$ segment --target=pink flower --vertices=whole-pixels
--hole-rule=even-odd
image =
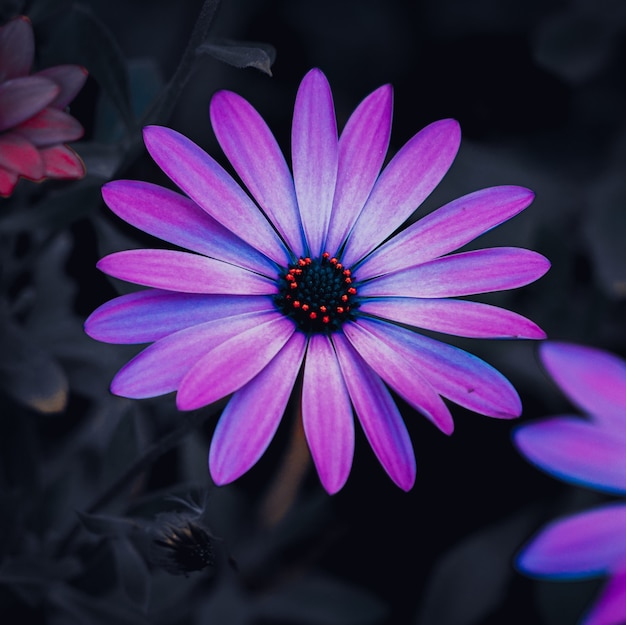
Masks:
[[[607,493],[626,494],[626,362],[614,355],[600,350],[571,344],[550,342],[542,344],[540,353],[543,364],[566,396],[586,414],[586,418],[566,415],[519,427],[515,433],[515,444],[525,457],[544,470],[568,482],[585,485]],[[626,621],[626,503],[613,502],[548,524],[521,552],[517,561],[519,569],[528,574],[549,579],[582,579],[609,575],[610,580],[595,604],[580,623],[586,625],[623,625]]]
[[[82,177],[85,172],[81,159],[64,143],[78,139],[83,135],[83,128],[75,119],[63,110],[76,95],[86,80],[86,71],[82,67],[71,65],[55,66],[30,75],[34,54],[34,37],[30,21],[25,17],[17,17],[0,28],[0,196],[10,196],[20,176],[38,182],[48,178],[61,178],[74,179]]]
[[[543,256],[523,249],[497,248],[446,255],[526,208],[534,196],[529,190],[511,186],[484,189],[454,201],[391,237],[438,184],[454,160],[460,141],[459,125],[453,120],[436,121],[413,137],[381,172],[389,141],[392,111],[392,90],[387,84],[372,93],[357,107],[338,139],[331,90],[323,73],[315,68],[304,77],[296,98],[292,131],[292,174],[268,126],[248,102],[232,92],[218,92],[211,102],[211,121],[219,143],[253,199],[212,158],[184,136],[162,126],[145,128],[144,139],[152,158],[189,198],[145,182],[115,181],[104,186],[103,195],[108,206],[123,219],[146,232],[191,251],[133,250],[108,255],[98,265],[106,274],[151,288],[107,302],[87,319],[86,330],[94,339],[122,343],[153,343],[119,371],[112,384],[113,393],[132,398],[151,397],[177,391],[177,406],[184,411],[199,408],[233,393],[219,421],[208,456],[211,473],[218,485],[232,481],[251,468],[269,446],[302,369],[301,409],[305,433],[321,481],[330,494],[340,490],[347,478],[354,457],[354,410],[370,444],[390,478],[404,490],[413,487],[416,462],[407,430],[388,387],[450,435],[454,423],[443,397],[482,414],[503,419],[519,416],[522,407],[516,391],[500,373],[475,356],[414,331],[414,327],[471,337],[544,338],[544,333],[531,321],[503,309],[452,297],[518,287],[537,280],[550,266]]]

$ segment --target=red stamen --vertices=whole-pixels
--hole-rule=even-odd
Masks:
[[[295,278],[293,274],[290,273],[285,276],[285,279],[290,282],[294,282],[295,280]]]
[[[344,281],[347,284],[351,284],[352,282],[351,278],[350,277],[346,277],[345,276]]]
[[[333,258],[331,258],[329,262],[331,263],[329,264],[336,265],[338,261],[337,260],[334,256]]]
[[[315,312],[311,312],[309,315],[310,319],[314,320],[315,319],[317,318],[317,314]]]
[[[343,302],[347,302],[349,298],[348,297],[347,295],[343,295],[342,294],[341,299]]]
[[[330,318],[329,316],[325,316],[322,318],[322,322],[326,324],[328,324],[330,322]]]
[[[342,307],[338,307],[337,306],[336,311],[339,314],[343,314],[344,312],[344,308]]]
[[[348,289],[348,294],[353,295],[354,295],[358,292],[357,291],[354,287],[352,287]],[[343,300],[343,297],[342,298]]]
[[[348,277],[352,274],[351,273],[350,269],[347,269],[343,271],[343,275]]]
[[[324,252],[322,255],[322,256],[324,259],[328,259],[330,256],[331,255],[327,252]]]
[[[319,308],[320,312],[325,313],[327,312],[327,307],[325,306],[320,306]]]
[[[302,310],[306,312],[307,311],[309,310],[309,305],[307,304],[303,304],[301,308],[302,308]]]
[[[300,308],[301,304],[300,301],[296,300],[293,303],[293,307],[296,308]],[[291,296],[287,296],[288,299]]]
[[[298,284],[295,282],[291,282],[290,284],[290,288],[293,289],[294,289],[298,288]]]

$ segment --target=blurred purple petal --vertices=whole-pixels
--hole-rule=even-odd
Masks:
[[[20,16],[11,20],[0,28],[0,82],[28,75],[34,59],[34,37],[31,22],[26,16]]]
[[[212,218],[194,202],[188,198],[168,189],[146,182],[126,180],[117,180],[103,186],[102,193],[105,201],[111,210],[121,218],[139,229],[164,240],[179,246],[225,262],[240,266],[255,272],[262,272],[269,277],[276,277],[277,266],[266,257]]]
[[[53,108],[46,108],[18,125],[14,130],[26,138],[34,145],[38,147],[43,147],[78,140],[83,134],[83,129],[80,123],[67,113]]]
[[[626,561],[618,574],[613,575],[603,590],[590,611],[581,622],[581,625],[620,625],[626,622]]]
[[[245,269],[221,261],[190,253],[168,250],[137,249],[113,253],[100,260],[96,265],[100,270],[113,277],[145,286],[180,292],[214,294],[245,295],[268,295],[276,292],[275,282]]]
[[[307,341],[303,333],[295,332],[274,359],[254,378],[234,394],[220,417],[212,439],[209,455],[209,465],[211,474],[215,482],[219,485],[230,483],[248,471],[260,458],[271,441],[282,417],[301,366]]]
[[[533,192],[522,187],[510,186],[502,186],[484,189],[462,197],[453,201],[424,217],[404,230],[377,249],[358,266],[359,279],[366,279],[414,266],[441,256],[457,249],[522,211],[531,203],[534,197]]]
[[[550,266],[548,260],[536,252],[519,248],[490,248],[451,255],[365,282],[359,288],[359,295],[371,297],[392,296],[399,297],[440,298],[461,296],[517,288],[531,283],[546,273]],[[358,271],[354,274],[358,277]]]
[[[182,380],[177,395],[177,407],[182,410],[193,410],[212,403],[241,388],[264,369],[282,348],[295,331],[294,323],[277,312],[266,314],[269,319],[249,329],[235,335],[212,349],[201,358],[186,374]]]
[[[19,175],[25,176],[31,179],[37,180],[43,177],[45,169],[43,160],[41,155],[32,143],[25,138],[13,132],[0,134],[0,166]]]
[[[447,119],[432,123],[409,140],[384,169],[362,211],[346,244],[343,259],[345,265],[352,266],[395,231],[419,206],[439,183],[450,167],[458,150],[460,142],[460,128],[456,121]]]
[[[37,72],[36,76],[42,76],[53,81],[60,87],[60,91],[56,98],[48,105],[58,109],[64,109],[76,96],[83,87],[88,75],[87,69],[77,65],[59,65],[53,67],[47,68]]]
[[[332,343],[328,336],[317,334],[310,336],[305,360],[302,393],[302,414],[304,430],[313,459],[323,486],[330,494],[334,494],[342,488],[349,474],[354,454],[354,424],[350,399]]]
[[[222,90],[214,95],[210,105],[211,122],[216,136],[220,145],[239,176],[296,256],[306,256],[304,238],[295,191],[293,178],[276,140],[260,115],[246,100],[234,93]]]
[[[385,158],[390,138],[392,114],[392,89],[390,85],[384,85],[365,98],[350,117],[340,136],[337,181],[327,240],[324,248],[331,254],[337,254],[363,207],[379,174]]]
[[[0,84],[0,131],[11,128],[23,122],[44,109],[58,95],[60,88],[52,81],[43,77],[29,76],[28,77],[16,78]]]
[[[365,313],[397,322],[433,331],[471,338],[497,338],[542,339],[547,336],[536,324],[522,316],[502,308],[471,301],[451,299],[424,299],[401,297],[389,297],[377,299],[365,299],[361,301],[359,311]]]
[[[0,197],[6,197],[10,196],[18,180],[18,174],[10,170],[6,169],[0,165]]]
[[[292,163],[295,188],[303,226],[311,256],[318,256],[324,251],[323,247],[326,239],[337,178],[338,156],[338,145],[336,121],[332,96],[327,79],[319,69],[310,70],[300,84],[295,103],[292,130]]]
[[[415,483],[416,465],[412,444],[406,427],[392,397],[382,381],[362,359],[347,340],[338,333],[333,336],[333,342],[341,368],[342,374],[353,404],[368,441],[381,464],[392,480],[401,488],[406,491],[410,490]]]

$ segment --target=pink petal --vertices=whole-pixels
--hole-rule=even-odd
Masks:
[[[41,111],[53,101],[61,90],[55,83],[46,78],[34,76],[16,78],[0,84],[0,131],[14,127]]]
[[[83,129],[79,122],[65,112],[52,108],[47,108],[28,119],[17,126],[14,130],[30,141],[36,146],[41,147],[77,140],[83,135]]]
[[[322,253],[330,218],[337,176],[338,146],[336,122],[331,90],[326,78],[320,70],[314,69],[306,74],[300,85],[295,102],[292,129],[292,162],[296,193],[303,226],[311,256],[318,256]]]
[[[441,120],[426,127],[405,144],[383,171],[360,215],[347,242],[342,262],[347,266],[352,266],[396,230],[419,206],[439,183],[451,165],[458,150],[460,142],[460,128],[455,120]]]
[[[410,353],[408,362],[405,353],[400,354],[394,347],[371,332],[369,328],[372,323],[362,324],[364,320],[360,319],[357,323],[346,323],[343,328],[345,335],[359,354],[372,369],[392,388],[417,410],[423,414],[430,420],[442,431],[450,435],[455,427],[449,410],[437,392],[420,372],[421,363],[415,363],[414,353]]]
[[[293,252],[298,257],[306,255],[304,236],[300,219],[293,179],[284,157],[273,135],[264,121],[255,109],[244,99],[235,93],[223,91],[214,95],[210,107],[211,123],[219,143],[237,173]]]
[[[0,166],[5,169],[35,180],[42,178],[44,174],[44,165],[42,157],[39,151],[25,138],[15,133],[12,132],[8,133],[0,134]]]
[[[626,430],[626,361],[606,351],[584,346],[557,342],[549,342],[541,346],[540,357],[547,370],[568,398],[597,421],[613,425]]]
[[[581,625],[623,625],[626,621],[626,570],[621,570],[620,572],[613,575],[588,614],[581,622]]]
[[[516,564],[523,572],[546,578],[567,579],[579,579],[611,572],[626,556],[626,504],[608,504],[549,524],[524,548],[518,557]]]
[[[262,456],[274,436],[285,410],[301,365],[306,345],[306,339],[303,333],[295,332],[274,359],[253,379],[235,393],[222,413],[212,439],[209,455],[209,464],[211,475],[218,485],[230,483],[248,471]]]
[[[190,253],[168,250],[137,249],[113,253],[100,260],[96,265],[100,270],[113,277],[145,286],[180,292],[195,293],[237,295],[266,295],[276,293],[277,289],[275,282],[242,268],[210,258]]]
[[[358,291],[361,296],[377,297],[386,296],[428,298],[444,298],[517,288],[531,283],[546,273],[550,265],[546,258],[533,251],[517,248],[490,248],[451,255],[407,269],[376,278],[359,286]],[[355,277],[360,278],[356,272]]]
[[[258,208],[225,170],[198,146],[182,135],[170,129],[156,126],[149,126],[144,129],[144,139],[146,146],[152,157],[161,168],[182,190],[211,216],[236,235],[281,265],[288,265],[291,259],[285,247],[270,224]]]
[[[424,299],[401,297],[370,299],[362,300],[359,308],[360,312],[397,322],[433,331],[471,338],[497,338],[542,339],[547,336],[536,324],[522,316],[510,311],[490,305],[465,300],[447,299]]]
[[[39,71],[36,75],[45,77],[53,81],[60,87],[60,91],[57,97],[49,105],[57,109],[64,109],[76,96],[83,86],[87,78],[88,74],[87,70],[83,67],[76,65],[59,65]]]
[[[283,347],[296,330],[293,322],[279,313],[267,313],[270,319],[232,337],[209,351],[189,370],[181,382],[177,395],[177,405],[180,410],[193,410],[212,403],[240,389],[264,369]]]
[[[276,309],[271,297],[260,296],[203,295],[171,292],[149,289],[115,298],[96,309],[85,322],[85,331],[91,338],[110,343],[149,343],[190,326],[245,313],[268,312]]]
[[[44,162],[45,176],[50,178],[67,179],[81,179],[85,174],[85,167],[83,162],[77,154],[70,148],[64,145],[58,145],[56,146],[40,149],[41,154]]]
[[[390,138],[392,113],[392,89],[390,85],[382,86],[364,99],[351,116],[340,136],[337,181],[327,240],[325,248],[332,255],[336,255],[361,211],[379,174],[385,158]]]
[[[165,337],[146,348],[124,366],[117,374],[111,384],[111,391],[118,395],[136,399],[159,396],[176,390],[187,373],[200,359],[215,347],[234,337],[271,319],[276,318],[277,313],[259,313],[251,312],[207,322],[200,325],[190,327]]]
[[[415,483],[416,469],[415,456],[406,426],[390,394],[382,381],[362,359],[342,334],[336,333],[332,338],[346,386],[366,436],[374,452],[390,478],[401,488],[406,491],[410,490]]]
[[[168,189],[147,182],[119,180],[104,185],[102,192],[105,201],[111,210],[121,218],[137,228],[171,243],[222,261],[237,265],[270,276],[276,276],[277,268],[267,257],[257,251],[211,217],[194,202],[188,198]]]
[[[18,179],[18,174],[15,172],[6,169],[0,166],[0,197],[9,197],[12,193],[17,183]]]
[[[619,430],[609,427],[601,427],[580,418],[572,417],[560,417],[522,426],[515,431],[514,438],[516,446],[526,458],[548,472],[566,481],[591,486],[599,490],[626,493],[626,429]]]
[[[0,28],[0,83],[10,79],[25,76],[30,72],[34,57],[34,36],[30,20],[24,16],[20,16],[13,19]]]
[[[304,430],[310,450],[322,484],[329,494],[337,493],[346,482],[351,468],[354,451],[354,424],[350,400],[333,346],[329,337],[321,334],[314,334],[310,337],[305,361],[302,394],[302,413]]]
[[[517,393],[509,381],[495,369],[477,357],[460,349],[392,324],[377,320],[359,319],[358,325],[375,337],[395,354],[395,358],[405,363],[405,367],[411,375],[417,370],[427,380],[430,386],[438,393],[458,404],[475,412],[488,416],[507,419],[518,417],[521,413],[521,403]]]
[[[484,189],[457,199],[431,213],[405,229],[372,253],[358,268],[359,278],[365,279],[417,265],[441,256],[457,249],[522,211],[532,202],[534,195],[532,191],[521,187],[511,186],[501,186]]]

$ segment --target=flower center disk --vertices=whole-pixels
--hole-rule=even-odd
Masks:
[[[320,258],[314,259],[306,257],[289,266],[286,272],[279,279],[279,292],[275,299],[275,303],[281,312],[295,321],[301,331],[311,333],[328,333],[338,330],[345,321],[352,318],[353,311],[359,306],[356,297],[357,291],[353,284],[353,279],[350,269],[346,268],[335,258],[325,251]]]

